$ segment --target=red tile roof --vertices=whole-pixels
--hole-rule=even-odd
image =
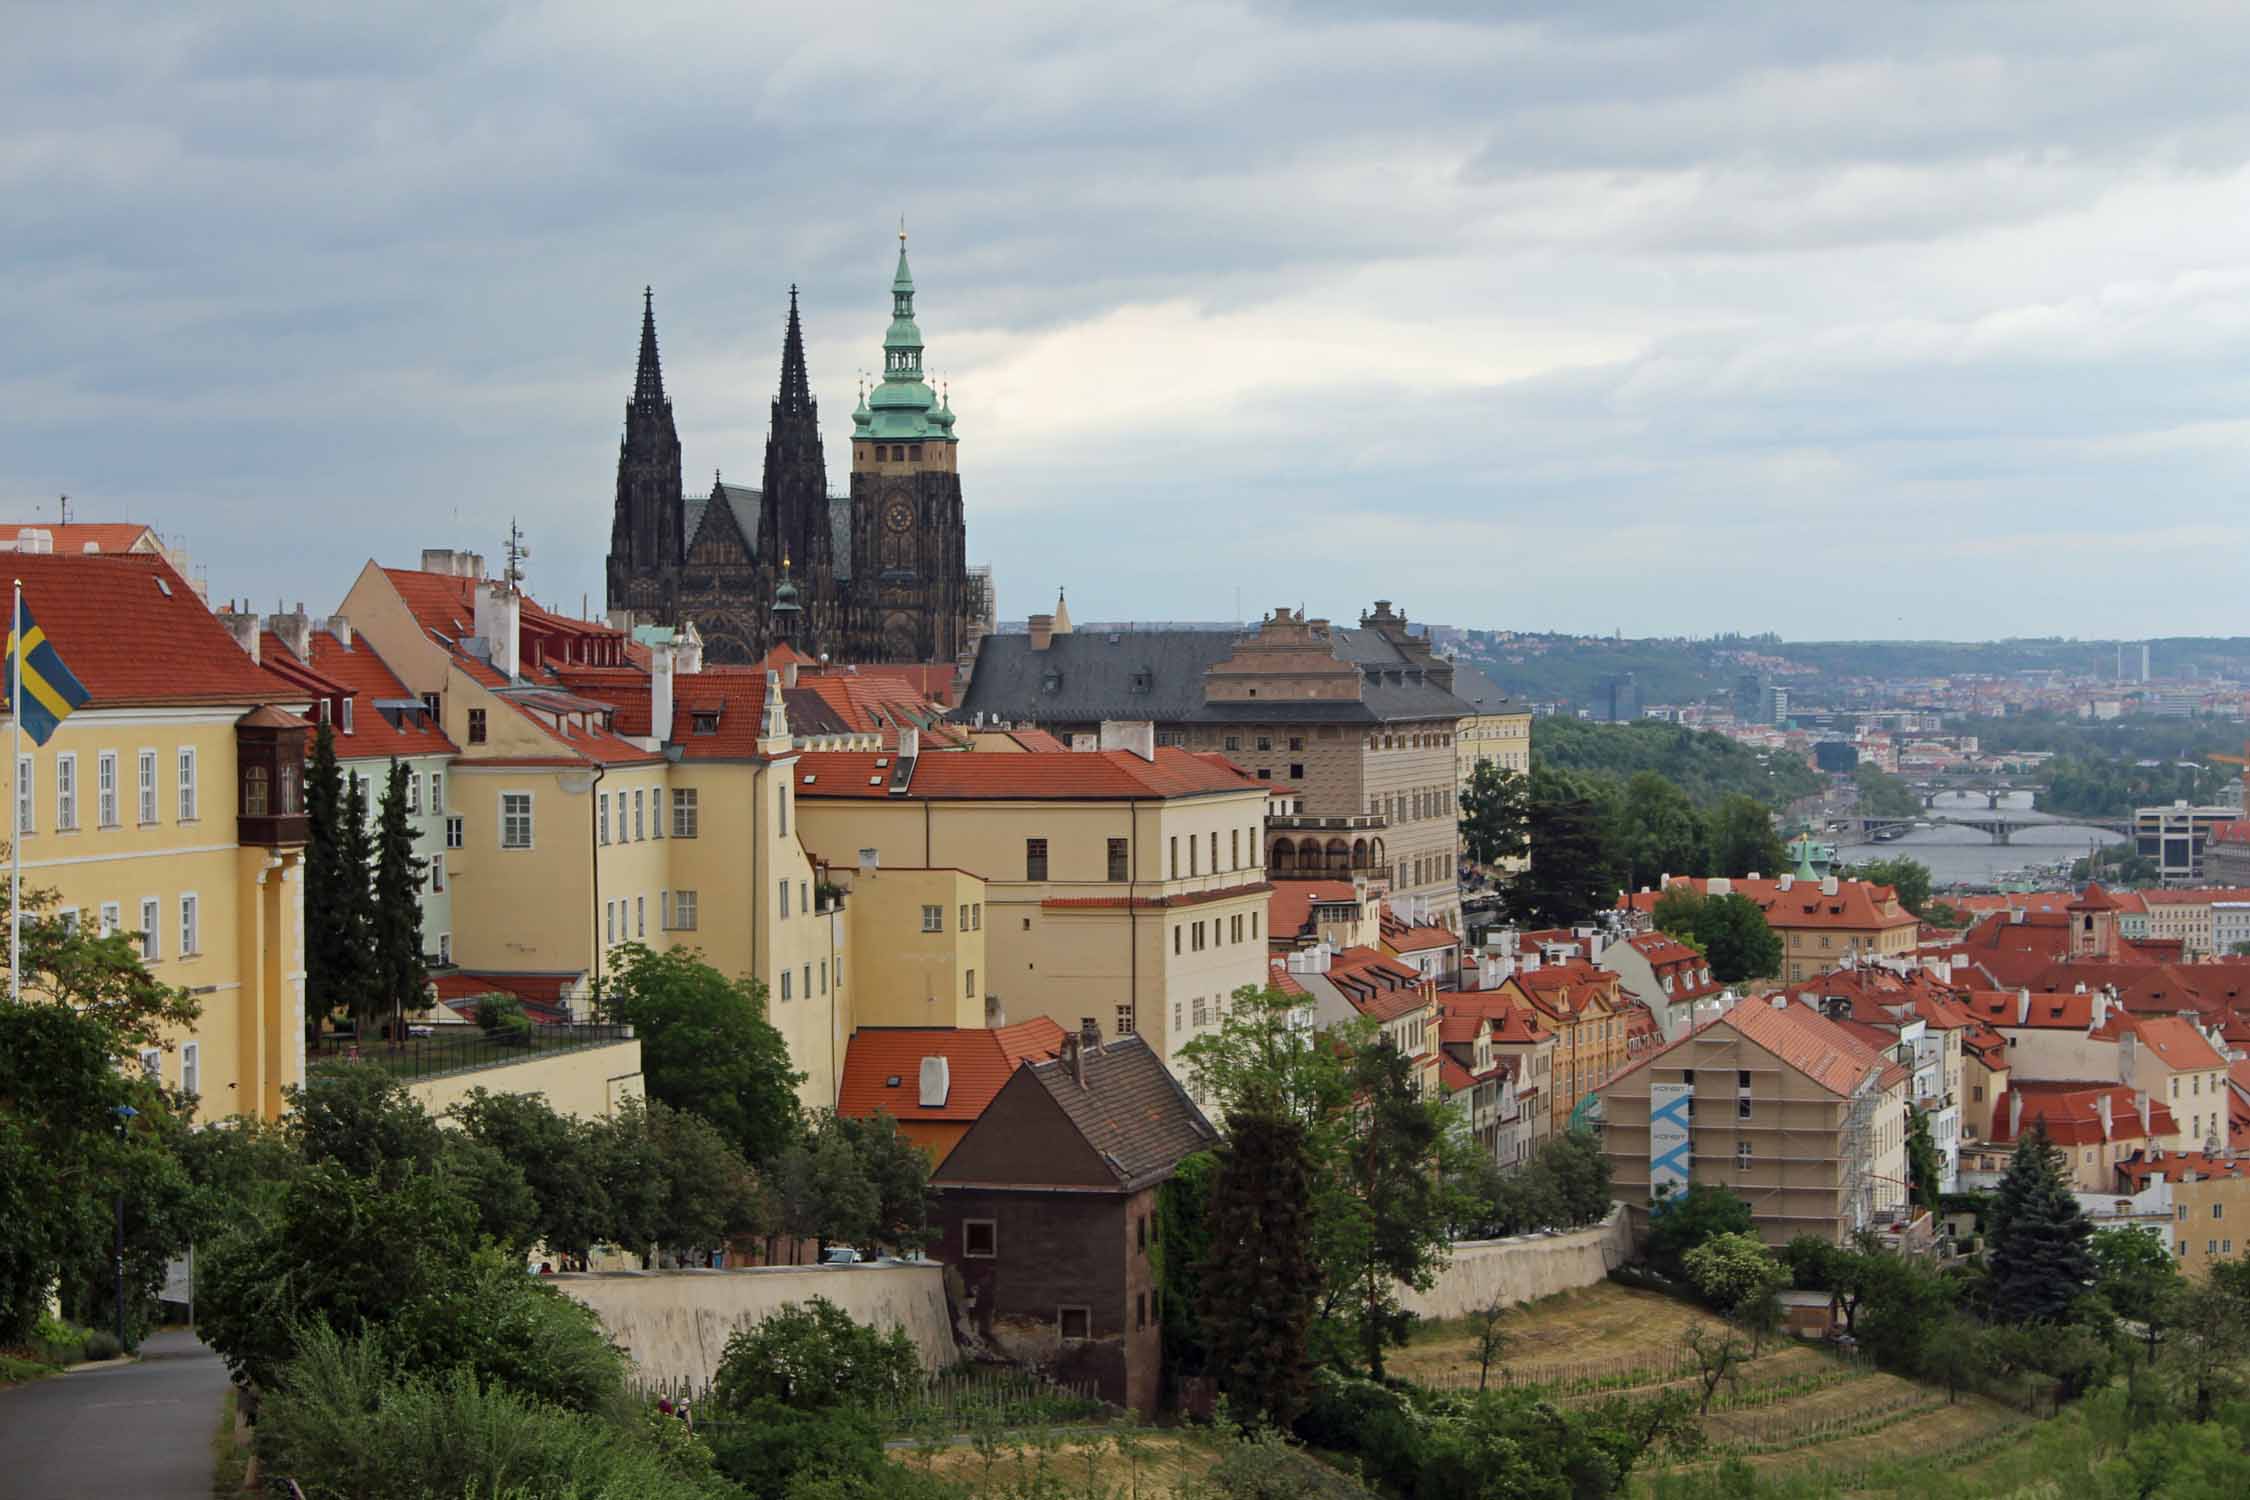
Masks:
[[[1040,1060],[1059,1056],[1065,1036],[1063,1029],[1050,1018],[1039,1017],[1010,1026],[990,1029],[918,1028],[860,1028],[850,1038],[835,1111],[845,1117],[864,1118],[883,1110],[902,1122],[915,1119],[971,1122],[979,1118],[1025,1057]],[[922,1059],[940,1055],[948,1061],[949,1091],[944,1104],[927,1108],[919,1103],[919,1072]]]
[[[2175,1016],[2135,1016],[2126,1023],[2143,1044],[2154,1050],[2167,1066],[2175,1070],[2213,1070],[2227,1068],[2228,1061],[2192,1023]]]
[[[1264,789],[1219,756],[1194,754],[1170,747],[1157,749],[1153,762],[1122,750],[1033,755],[998,755],[946,751],[916,756],[910,782],[901,797],[940,800],[1100,800],[1163,799]],[[886,798],[900,757],[864,752],[810,752],[799,758],[795,781],[800,797]]]
[[[2162,1173],[2168,1182],[2179,1183],[2191,1171],[2201,1180],[2213,1178],[2238,1178],[2250,1175],[2250,1157],[2215,1154],[2202,1150],[2168,1151],[2139,1151],[2115,1167],[2119,1177],[2131,1182],[2135,1191],[2147,1185],[2156,1173]]]
[[[1355,888],[1350,882],[1289,880],[1276,882],[1269,900],[1267,930],[1273,940],[1282,941],[1313,936],[1312,908],[1318,904],[1348,902],[1355,900]]]
[[[67,667],[89,691],[88,707],[135,706],[250,705],[271,701],[305,701],[255,664],[187,582],[156,555],[143,553],[61,554],[15,554],[8,559],[12,576],[22,579],[26,608]]]
[[[1830,1093],[1848,1097],[1873,1075],[1878,1087],[1887,1089],[1908,1076],[1908,1070],[1808,1006],[1791,1002],[1778,1007],[1759,1001],[1746,1001],[1681,1033],[1669,1043],[1633,1062],[1610,1082],[1652,1064],[1691,1039],[1699,1038],[1714,1027],[1727,1027]]]
[[[374,706],[377,700],[400,702],[415,699],[364,638],[356,635],[348,648],[330,631],[316,628],[312,637],[312,667],[324,678],[337,684],[353,698],[353,730],[346,735],[338,724],[335,746],[339,759],[445,754],[457,751],[432,714],[393,710],[397,724]],[[263,651],[287,650],[275,639]]]
[[[1779,879],[1736,878],[1728,882],[1728,892],[1746,897],[1762,907],[1770,925],[1778,929],[1886,930],[1918,925],[1918,919],[1898,902],[1894,888],[1864,881],[1840,879],[1833,894],[1825,892],[1821,881],[1791,879],[1786,890]],[[1618,903],[1619,908],[1651,913],[1661,892],[1651,891],[1621,893]],[[1709,881],[1700,877],[1674,877],[1672,883],[1707,892]]]
[[[54,555],[75,555],[90,552],[112,554],[129,552],[145,538],[154,539],[152,528],[140,523],[52,523],[34,522],[0,523],[0,549],[13,550],[20,531],[26,529],[43,530],[51,535]]]
[[[2012,1081],[2008,1092],[1995,1102],[1991,1140],[1999,1144],[2011,1143],[2043,1121],[2050,1137],[2057,1145],[2080,1146],[2135,1139],[2160,1139],[2177,1134],[2177,1125],[2163,1102],[2149,1099],[2149,1126],[2144,1133],[2139,1112],[2141,1095],[2130,1087],[2066,1081]],[[2020,1123],[2011,1130],[2014,1096],[2023,1099]],[[2100,1119],[2101,1099],[2109,1100],[2110,1120],[2106,1133]]]

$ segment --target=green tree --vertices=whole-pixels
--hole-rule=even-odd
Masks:
[[[1787,868],[1786,856],[1769,807],[1751,796],[1735,792],[1722,798],[1712,810],[1709,819],[1709,874],[1740,878],[1755,873],[1771,878]]]
[[[809,1139],[786,1148],[775,1167],[782,1227],[792,1235],[859,1247],[871,1243],[881,1211],[881,1196],[847,1130],[832,1114],[821,1117]]]
[[[1487,867],[1529,853],[1529,778],[1521,773],[1508,771],[1485,759],[1474,766],[1467,787],[1461,792],[1459,825],[1466,857],[1473,862]]]
[[[1702,876],[1708,871],[1710,838],[1702,817],[1684,792],[1656,771],[1640,771],[1630,777],[1611,807],[1608,832],[1610,850],[1629,888],[1655,888],[1670,875]]]
[[[2092,1229],[2071,1191],[2061,1153],[2051,1142],[2041,1121],[2022,1137],[1998,1188],[1990,1215],[1988,1264],[1991,1310],[1996,1320],[2015,1324],[2064,1323],[2093,1280],[2095,1267],[2087,1245]]]
[[[2116,1227],[2096,1231],[2087,1243],[2095,1270],[2095,1289],[2116,1315],[2141,1325],[2149,1364],[2154,1364],[2161,1335],[2173,1316],[2185,1284],[2162,1236],[2133,1228]]]
[[[356,898],[354,880],[365,880],[364,866],[354,867],[345,857],[345,783],[336,755],[333,727],[323,722],[317,730],[304,784],[307,821],[304,909],[308,1033],[316,1034],[324,1019],[354,1008],[353,997],[372,984],[370,948],[363,925],[368,912]]]
[[[1919,795],[1899,777],[1884,771],[1870,761],[1862,760],[1853,773],[1853,780],[1858,790],[1857,806],[1862,815],[1913,818],[1924,812]]]
[[[1154,1269],[1160,1289],[1157,1306],[1162,1318],[1164,1360],[1168,1379],[1175,1389],[1180,1378],[1205,1375],[1210,1365],[1210,1343],[1202,1322],[1202,1266],[1212,1255],[1210,1208],[1218,1166],[1216,1154],[1206,1149],[1184,1158],[1158,1190],[1155,1230]]]
[[[1943,1184],[1943,1161],[1932,1136],[1927,1113],[1910,1105],[1906,1151],[1912,1200],[1917,1206],[1935,1212]]]
[[[428,862],[412,852],[420,834],[407,819],[407,770],[399,761],[392,760],[381,801],[379,827],[375,840],[373,890],[369,929],[376,1011],[390,1015],[393,1041],[404,1042],[404,1015],[426,1007],[430,982],[423,950],[420,892]]]
[[[348,773],[339,812],[333,882],[321,902],[332,914],[328,921],[337,944],[326,972],[332,991],[322,1003],[349,1016],[361,1037],[386,1006],[375,958],[375,916],[372,880],[374,852],[367,783],[356,772]]]
[[[806,1303],[785,1305],[729,1337],[715,1373],[713,1395],[721,1410],[741,1410],[761,1401],[774,1401],[793,1409],[809,1411],[841,1406],[873,1406],[896,1402],[920,1389],[922,1368],[914,1344],[901,1326],[882,1332],[858,1323],[829,1300],[817,1296]]]
[[[1650,1262],[1660,1273],[1673,1278],[1685,1277],[1685,1254],[1714,1236],[1732,1233],[1749,1234],[1753,1227],[1751,1205],[1731,1191],[1714,1183],[1690,1183],[1684,1192],[1661,1195],[1651,1216],[1646,1248]]]
[[[1528,821],[1532,851],[1529,867],[1512,877],[1500,895],[1509,918],[1527,927],[1570,925],[1614,904],[1621,877],[1607,839],[1604,809],[1592,786],[1582,779],[1535,764],[1528,785]]]
[[[1921,1261],[1867,1247],[1859,1252],[1854,1273],[1855,1309],[1851,1324],[1854,1335],[1880,1365],[1900,1375],[1917,1376],[1928,1372],[1931,1350],[1952,1316],[1954,1298],[1953,1283]]]
[[[2177,1298],[2169,1363],[2185,1405],[2197,1423],[2211,1420],[2221,1403],[2238,1399],[2244,1390],[2244,1364],[2250,1357],[2250,1281],[2238,1267],[2216,1266],[2205,1281],[2190,1286]]]
[[[1736,1231],[1713,1235],[1681,1256],[1683,1267],[1690,1282],[1712,1307],[1728,1314],[1786,1283],[1788,1272],[1754,1233]]]
[[[1439,1168],[1445,1105],[1422,1099],[1414,1086],[1412,1061],[1384,1037],[1360,1048],[1354,1055],[1352,1078],[1358,1107],[1353,1111],[1343,1164],[1359,1211],[1349,1259],[1327,1267],[1333,1281],[1350,1285],[1359,1345],[1373,1377],[1382,1379],[1385,1347],[1404,1342],[1407,1318],[1399,1309],[1397,1289],[1402,1284],[1426,1291],[1448,1255],[1448,1207]]]
[[[659,952],[633,942],[613,950],[613,967],[600,1003],[606,1019],[634,1026],[642,1046],[643,1071],[650,1098],[711,1119],[751,1163],[770,1162],[802,1134],[795,1089],[805,1076],[791,1069],[786,1042],[767,1019],[765,986],[753,978],[727,979],[687,947]]]
[[[643,1106],[636,1103],[618,1111],[621,1128],[645,1130],[660,1170],[655,1182],[659,1191],[649,1235],[653,1245],[671,1249],[681,1263],[690,1263],[692,1252],[723,1248],[733,1237],[760,1235],[770,1228],[758,1177],[734,1146],[712,1123],[697,1114],[675,1110],[656,1100]]]
[[[1287,1430],[1304,1406],[1309,1370],[1308,1339],[1323,1274],[1311,1254],[1312,1160],[1304,1124],[1285,1115],[1229,1115],[1227,1136],[1217,1153],[1207,1210],[1209,1257],[1194,1268],[1199,1283],[1198,1322],[1208,1346],[1210,1371],[1237,1418]]]
[[[1658,894],[1651,910],[1651,919],[1654,928],[1693,946],[1701,941],[1696,935],[1700,913],[1706,899],[1700,890],[1691,884],[1681,883],[1668,886]]]
[[[1696,909],[1694,933],[1696,944],[1709,959],[1714,979],[1729,984],[1778,974],[1782,958],[1782,940],[1770,927],[1762,909],[1748,897],[1732,892],[1716,896],[1706,896]]]
[[[928,1246],[937,1236],[930,1226],[929,1156],[900,1132],[897,1121],[886,1111],[879,1110],[871,1117],[852,1119],[838,1117],[838,1125],[851,1144],[875,1193],[876,1205],[869,1241],[880,1248],[899,1254]]]
[[[1864,862],[1853,867],[1850,873],[1856,878],[1895,888],[1902,906],[1919,916],[1931,905],[1931,873],[1928,867],[1908,857],[1897,856]]]
[[[393,1180],[432,1169],[442,1150],[442,1131],[393,1073],[371,1065],[338,1063],[316,1068],[304,1088],[289,1091],[287,1129],[307,1163],[332,1162],[354,1176]]]
[[[530,1239],[557,1254],[586,1255],[598,1240],[615,1237],[616,1217],[608,1195],[600,1138],[585,1123],[556,1112],[540,1095],[497,1094],[478,1087],[448,1112],[466,1137],[489,1147],[520,1168],[536,1206]]]

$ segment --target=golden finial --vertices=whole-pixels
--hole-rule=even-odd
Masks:
[[[906,243],[907,236],[903,211],[899,219],[899,226],[898,235],[903,250]]]

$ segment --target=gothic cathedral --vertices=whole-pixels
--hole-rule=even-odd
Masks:
[[[795,288],[791,289],[779,388],[773,402],[760,491],[716,481],[706,498],[683,494],[681,450],[659,363],[651,294],[645,292],[639,363],[619,454],[612,540],[607,563],[607,607],[642,624],[695,625],[713,663],[755,663],[778,643],[841,662],[952,662],[991,621],[984,579],[968,569],[953,413],[924,380],[922,342],[902,232],[881,383],[854,410],[849,496],[829,495],[815,399],[809,387]]]

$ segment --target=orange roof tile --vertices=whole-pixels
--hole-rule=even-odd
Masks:
[[[992,755],[945,751],[915,757],[909,783],[901,797],[940,800],[1115,800],[1174,798],[1263,789],[1261,784],[1227,764],[1169,747],[1158,749],[1152,762],[1123,750],[1039,755]],[[795,781],[800,797],[886,798],[900,758],[866,752],[811,752],[800,756]]]
[[[2174,1070],[2222,1069],[2228,1066],[2228,1061],[2193,1024],[2176,1016],[2135,1016],[2128,1019],[2127,1024],[2143,1044],[2151,1048]]]
[[[1039,1017],[1010,1026],[990,1029],[920,1028],[859,1028],[850,1038],[835,1111],[845,1117],[864,1118],[883,1110],[902,1122],[919,1119],[971,1122],[979,1118],[1024,1058],[1040,1060],[1059,1056],[1066,1033],[1050,1018]],[[923,1057],[942,1056],[948,1061],[949,1090],[944,1104],[926,1107],[919,1103],[919,1070]]]
[[[312,665],[323,677],[344,687],[354,701],[352,733],[346,734],[338,723],[334,741],[339,759],[444,754],[457,750],[432,715],[394,710],[398,723],[374,706],[379,699],[400,703],[414,698],[364,637],[356,636],[348,648],[329,631],[316,628],[312,638]]]
[[[26,607],[65,665],[89,691],[88,706],[250,705],[270,701],[305,701],[255,664],[189,585],[157,555],[144,553],[63,554],[13,554],[8,567],[23,584]]]
[[[13,550],[20,530],[35,529],[51,534],[54,555],[76,555],[90,552],[108,554],[129,552],[145,538],[154,538],[153,529],[142,523],[52,523],[35,522],[0,523],[0,549]]]

